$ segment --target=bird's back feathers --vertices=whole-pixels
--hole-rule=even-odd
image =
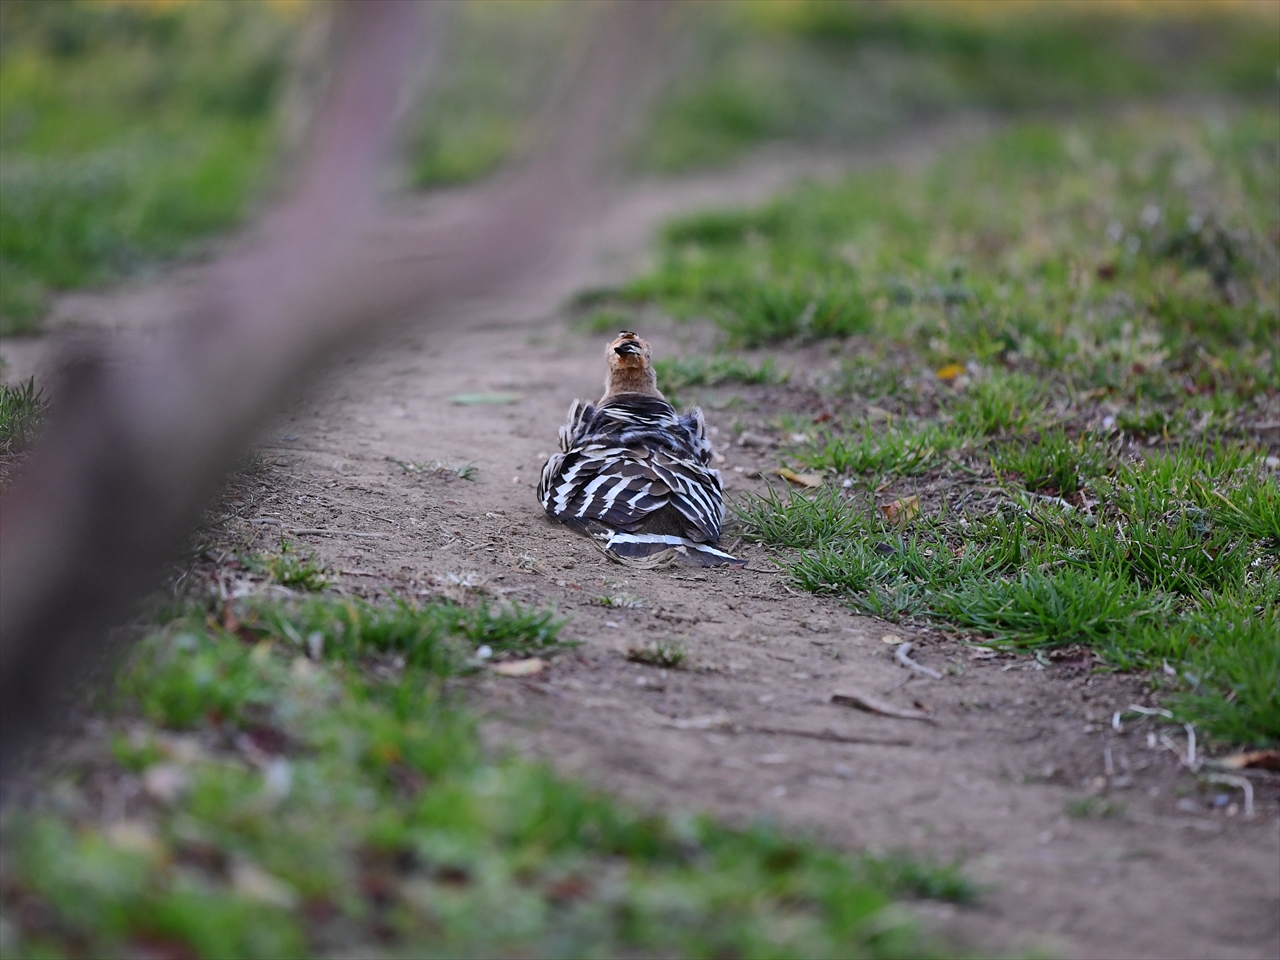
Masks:
[[[662,397],[620,393],[596,405],[575,400],[559,433],[561,449],[545,464],[537,492],[547,515],[597,540],[610,558],[634,566],[653,566],[673,559],[700,566],[744,563],[715,548],[724,518],[723,490],[719,472],[710,466],[713,454],[700,408],[680,416]]]

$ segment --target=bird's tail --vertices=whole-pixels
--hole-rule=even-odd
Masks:
[[[613,532],[599,537],[598,541],[604,553],[611,559],[628,566],[650,568],[678,564],[700,567],[725,566],[745,567],[747,562],[708,545],[678,536],[665,534]]]

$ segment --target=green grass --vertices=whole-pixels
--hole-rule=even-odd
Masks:
[[[678,318],[709,318],[731,343],[747,346],[861,333],[910,345],[936,368],[959,361],[985,369],[955,413],[982,430],[1020,429],[1038,417],[1046,383],[1017,378],[1074,363],[1083,388],[1119,388],[1130,405],[1153,412],[1169,398],[1170,372],[1198,397],[1253,391],[1276,378],[1272,335],[1277,323],[1274,283],[1280,190],[1276,186],[1277,122],[1274,111],[1241,109],[1222,126],[1190,115],[1150,111],[1123,124],[1092,122],[1065,128],[1037,124],[1018,126],[980,146],[954,152],[925,172],[874,170],[852,176],[839,186],[807,186],[759,210],[695,215],[670,227],[663,236],[657,269],[632,281],[622,292],[633,301],[656,303]],[[1217,269],[1179,251],[1192,226],[1206,244],[1228,237],[1231,254]],[[994,380],[990,372],[1002,364],[1016,375]]]
[[[453,11],[450,42],[444,50],[438,83],[432,89],[410,141],[411,182],[418,187],[438,187],[470,182],[488,175],[531,142],[538,112],[569,47],[572,26],[569,20],[573,5],[544,0],[532,3],[510,4],[465,3]]]
[[[948,5],[785,0],[737,5],[693,5],[680,12],[681,45],[666,51],[656,96],[636,123],[624,153],[628,163],[643,170],[671,171],[724,163],[762,143],[779,140],[823,145],[855,143],[938,116],[968,111],[1013,115],[1105,105],[1120,99],[1224,94],[1264,99],[1273,93],[1275,63],[1280,54],[1271,10],[1248,12],[1203,4],[1167,5],[1155,11],[1030,8],[991,3],[980,16]],[[465,3],[455,14],[438,79],[410,139],[411,177],[418,186],[452,185],[484,177],[531,144],[542,103],[555,84],[554,72],[583,23],[576,5],[544,0],[519,4]],[[740,306],[769,316],[814,293],[800,278],[786,297],[775,287],[739,291]],[[816,310],[818,328],[848,333],[861,322],[862,310],[848,309],[838,287],[826,290],[828,311]]]
[[[238,632],[230,634],[200,608],[191,608],[143,641],[121,678],[106,732],[83,759],[70,761],[40,804],[12,804],[6,809],[0,897],[6,956],[117,955],[157,950],[202,957],[311,956],[363,950],[371,942],[390,955],[931,957],[944,951],[922,939],[894,899],[917,896],[966,902],[977,892],[954,866],[934,866],[909,857],[847,857],[764,825],[730,830],[707,818],[650,816],[558,777],[544,767],[484,750],[457,688],[466,673],[484,668],[476,652],[489,645],[497,656],[557,652],[559,623],[549,612],[440,604],[372,603],[324,595],[281,603],[249,598],[236,602]],[[104,789],[134,791],[124,807],[104,807]]]
[[[680,669],[685,663],[687,651],[679,641],[659,640],[642,645],[630,647],[626,654],[627,659],[632,662],[664,669]]]
[[[274,583],[307,591],[320,591],[327,585],[332,571],[312,554],[302,555],[296,552],[290,542],[282,538],[279,553],[262,553],[249,558],[246,564],[251,571],[264,575]]]
[[[777,369],[773,358],[766,358],[756,364],[736,355],[722,355],[703,357],[694,355],[674,358],[663,358],[654,362],[660,388],[664,390],[677,390],[693,386],[717,386],[729,383],[754,384],[775,384],[785,382],[788,375]]]
[[[940,462],[947,451],[964,444],[966,439],[962,434],[932,424],[907,426],[894,426],[878,431],[868,427],[858,432],[830,432],[804,449],[795,452],[798,460],[810,467],[848,475],[869,474],[875,476],[890,474],[908,476],[923,473]]]
[[[679,406],[685,390],[695,387],[716,387],[728,384],[755,384],[772,385],[786,382],[790,372],[779,371],[771,357],[755,363],[737,355],[714,355],[710,357],[688,355],[679,357],[658,359],[654,363],[659,387],[673,405]]]
[[[47,403],[43,396],[43,391],[36,389],[33,377],[17,385],[0,384],[0,458],[10,458],[20,453],[33,439],[43,419]]]
[[[18,0],[6,4],[0,56],[0,332],[10,334],[34,329],[53,290],[82,288],[115,278],[149,261],[181,252],[197,239],[239,223],[263,177],[274,145],[273,116],[292,28],[271,5],[252,3],[151,6],[80,2],[48,3]]]
[[[1280,52],[1275,10],[1233,10],[1209,4],[1170,4],[1135,14],[1132,9],[1104,10],[1095,5],[984,5],[836,2],[829,0],[794,1],[705,8],[701,17],[685,16],[689,46],[685,70],[673,70],[642,144],[641,162],[664,170],[726,162],[764,140],[858,143],[915,121],[967,110],[1009,115],[1097,106],[1120,100],[1193,94],[1274,97],[1274,71]]]
[[[1092,436],[1069,437],[1060,427],[1040,434],[1037,438],[996,448],[992,456],[992,467],[998,475],[1017,475],[1027,490],[1062,495],[1072,495],[1081,489],[1087,479],[1106,474],[1109,460],[1107,444]]]
[[[736,507],[747,536],[792,552],[780,558],[799,587],[839,595],[862,613],[948,623],[1015,648],[1086,643],[1123,670],[1176,668],[1165,694],[1178,719],[1234,743],[1275,743],[1280,730],[1280,476],[1266,461],[1278,452],[1250,440],[1275,415],[1280,363],[1280,123],[1273,113],[1240,106],[1218,120],[1161,111],[1137,113],[1128,121],[1022,125],[915,172],[868,170],[834,186],[808,186],[759,209],[701,214],[666,229],[658,267],[626,291],[684,318],[718,323],[728,341],[745,344],[825,335],[783,316],[764,325],[728,292],[777,284],[778,297],[848,285],[867,315],[833,352],[849,354],[823,389],[828,418],[819,436],[782,455],[850,486],[812,496],[750,498]],[[920,515],[900,530],[879,509],[908,494],[920,496]]]
[[[1114,468],[1110,476],[1089,481],[1079,492],[1097,499],[1090,512],[1051,500],[1019,501],[1016,486],[1003,497],[990,496],[979,510],[959,514],[937,509],[923,496],[925,515],[902,531],[865,506],[860,494],[829,488],[809,499],[797,493],[745,499],[735,510],[748,538],[797,552],[780,559],[799,588],[843,597],[857,611],[894,620],[911,617],[960,626],[991,642],[1019,649],[1087,644],[1121,669],[1157,669],[1175,663],[1180,678],[1168,693],[1177,717],[1225,740],[1243,743],[1280,742],[1280,542],[1269,527],[1243,531],[1229,505],[1237,500],[1273,510],[1280,482],[1263,468],[1257,450],[1220,447],[1214,451],[1185,449]]]

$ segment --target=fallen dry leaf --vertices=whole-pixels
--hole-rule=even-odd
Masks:
[[[879,508],[889,522],[902,527],[918,516],[920,509],[919,498],[916,494],[906,497],[900,498],[888,504],[881,505]]]
[[[493,665],[492,670],[501,676],[512,677],[524,677],[539,673],[547,666],[547,662],[540,658],[535,657],[521,660],[499,662]]]
[[[938,369],[935,373],[938,379],[947,382],[951,382],[965,372],[965,368],[962,364],[952,363]]]
[[[901,719],[921,720],[932,723],[934,719],[922,710],[904,708],[900,708],[853,689],[842,689],[833,693],[830,698],[830,702],[853,707],[889,717]]]
[[[1216,761],[1215,765],[1226,769],[1243,769],[1248,768],[1259,769],[1280,770],[1280,750],[1271,749],[1244,752],[1226,757]]]
[[[799,474],[786,467],[783,467],[777,470],[777,475],[796,485],[808,488],[815,488],[821,486],[823,482],[823,477],[819,474]]]

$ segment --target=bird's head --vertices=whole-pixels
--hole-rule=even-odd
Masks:
[[[605,383],[605,398],[621,393],[636,393],[662,397],[657,387],[656,376],[652,363],[650,345],[633,332],[623,331],[609,345],[606,351],[608,370]]]

